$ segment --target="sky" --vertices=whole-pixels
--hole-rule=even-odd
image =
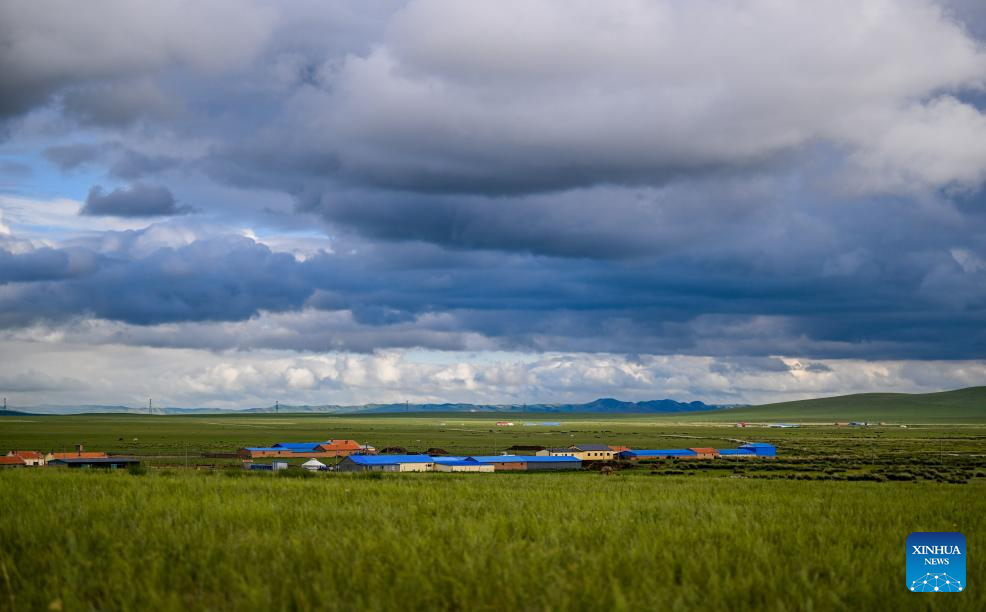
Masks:
[[[299,0],[0,0],[0,390],[11,405],[103,403],[223,407],[437,401],[492,403],[574,402],[605,398],[754,403],[868,391],[924,392],[986,384],[986,5],[976,0],[629,0],[371,1]]]

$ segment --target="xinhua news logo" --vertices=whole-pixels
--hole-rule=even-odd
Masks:
[[[956,532],[916,532],[909,535],[906,541],[907,554],[906,563],[907,589],[913,592],[950,593],[963,592],[966,588],[966,541],[963,534]]]

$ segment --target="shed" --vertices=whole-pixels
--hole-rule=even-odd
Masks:
[[[53,460],[67,458],[85,458],[89,459],[102,458],[107,458],[108,456],[105,452],[95,451],[86,451],[78,450],[73,452],[50,452],[45,455],[45,462],[49,463]]]
[[[72,457],[70,458],[58,458],[47,462],[48,466],[75,468],[119,469],[140,465],[140,460],[129,457],[114,457],[94,458]]]
[[[404,455],[350,455],[336,466],[336,470],[344,472],[351,471],[363,471],[416,472],[432,470],[435,461],[429,455]]]
[[[13,456],[2,456],[0,459],[0,468],[13,468],[26,467],[25,461],[19,457]]]
[[[624,460],[648,460],[668,458],[694,458],[695,452],[689,449],[656,449],[654,450],[630,450],[617,453],[617,458]]]
[[[776,457],[776,448],[774,445],[767,443],[749,443],[740,446],[739,448],[751,451],[755,455],[759,457]]]
[[[434,467],[435,471],[442,472],[494,472],[494,465],[487,463],[481,463],[472,458],[456,459],[449,459],[441,458],[435,460]]]
[[[494,465],[496,471],[529,471],[550,470],[581,469],[581,460],[574,455],[556,456],[532,456],[510,455],[496,455],[494,456],[476,456],[470,457],[477,461]]]
[[[39,467],[44,465],[45,463],[44,455],[37,451],[25,451],[12,451],[8,452],[7,457],[18,457],[23,460],[26,465],[30,467]]]
[[[269,464],[246,462],[244,464],[244,468],[253,471],[276,471],[285,470],[289,467],[287,461],[273,461]]]
[[[582,468],[582,462],[577,456],[571,455],[558,455],[560,456],[538,457],[527,457],[526,467],[526,471],[572,470],[577,470]]]
[[[701,447],[699,448],[692,448],[688,449],[695,453],[695,457],[699,459],[713,459],[718,457],[719,453],[715,448],[709,448]]]

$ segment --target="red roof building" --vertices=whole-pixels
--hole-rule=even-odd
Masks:
[[[46,463],[44,457],[40,452],[34,451],[11,451],[7,453],[7,457],[18,457],[23,460],[26,465],[31,466],[42,466]]]

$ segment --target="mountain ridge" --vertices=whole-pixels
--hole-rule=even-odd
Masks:
[[[373,403],[357,405],[344,405],[328,404],[312,405],[306,404],[257,407],[224,409],[195,407],[155,407],[149,413],[155,415],[239,414],[361,414],[459,412],[532,413],[571,413],[578,412],[601,413],[651,413],[655,414],[720,410],[721,406],[706,404],[700,401],[680,402],[672,399],[648,400],[637,402],[625,401],[612,398],[600,398],[586,403],[483,404],[463,403]],[[54,405],[48,404],[9,410],[11,414],[58,415],[103,414],[148,414],[148,408],[117,405],[84,404],[80,405]]]

